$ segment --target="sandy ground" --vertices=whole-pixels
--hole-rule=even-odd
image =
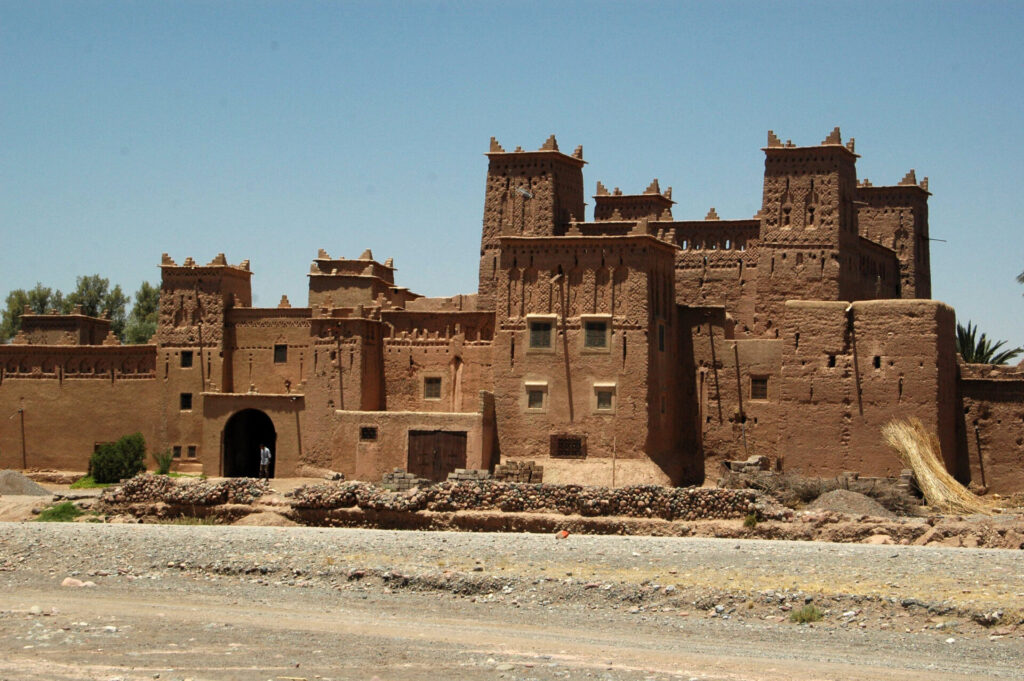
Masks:
[[[1024,603],[1024,555],[1019,551],[742,540],[641,537],[467,533],[264,527],[0,523],[0,679],[204,679],[398,679],[701,679],[1020,679],[1024,658],[1022,630],[1006,625]],[[809,626],[791,623],[789,613],[809,602],[821,608],[825,618]],[[987,628],[973,621],[977,614],[1018,609]],[[61,587],[67,577],[94,582],[95,586]]]

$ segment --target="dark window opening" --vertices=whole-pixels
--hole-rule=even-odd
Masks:
[[[197,457],[197,446],[193,445],[189,445],[187,448],[187,458],[193,459]]]
[[[576,436],[570,436],[552,435],[550,456],[553,458],[574,459],[582,459],[586,458],[586,443],[585,438]]]
[[[828,367],[835,367],[836,365],[836,356],[833,354],[829,354],[828,357]]]
[[[287,363],[287,345],[283,344],[275,344],[274,347],[274,363]]]
[[[368,426],[362,426],[360,429],[360,440],[365,441],[376,441],[378,438],[378,430],[376,427]]]
[[[606,321],[585,321],[584,326],[585,333],[584,340],[584,346],[590,348],[604,348],[608,347],[608,325]]]
[[[880,369],[881,365],[881,357],[879,356],[874,356],[873,361],[873,367],[876,369]]]
[[[613,407],[613,391],[605,389],[603,390],[598,390],[596,395],[597,397],[597,401],[596,405],[598,410],[611,410]]]
[[[527,392],[527,409],[542,409],[544,406],[544,390],[540,389],[529,389]]]
[[[193,397],[192,393],[180,393],[180,410],[184,411],[187,410],[191,410],[193,405]]]
[[[180,358],[180,368],[189,368],[193,366],[193,351],[182,351]]]
[[[751,389],[750,398],[753,400],[768,400],[768,377],[751,377]]]
[[[428,377],[424,379],[424,399],[440,399],[441,395],[441,377]]]
[[[530,323],[530,348],[552,348],[552,343],[551,337],[552,333],[552,323],[547,321],[534,321]]]
[[[182,446],[175,445],[172,450],[172,454],[173,458],[177,459],[181,458],[182,452]]]

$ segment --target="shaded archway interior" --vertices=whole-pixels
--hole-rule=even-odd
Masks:
[[[264,444],[271,450],[270,476],[273,477],[276,461],[276,432],[271,419],[264,412],[254,409],[247,409],[234,414],[225,425],[223,443],[224,449],[223,476],[228,477],[259,477],[260,446]]]

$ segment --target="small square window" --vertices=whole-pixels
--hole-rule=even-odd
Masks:
[[[176,459],[180,459],[182,454],[182,446],[175,445],[172,449],[172,456]]]
[[[193,397],[192,393],[180,393],[180,408],[182,411],[191,410],[193,405]]]
[[[187,448],[187,458],[193,459],[197,457],[197,446],[193,445],[189,445]]]
[[[274,363],[287,363],[287,345],[283,344],[275,344],[274,347]]]
[[[614,391],[610,389],[604,388],[596,390],[596,406],[598,410],[604,411],[613,410],[613,397]]]
[[[180,357],[180,368],[189,368],[193,366],[193,351],[189,350],[185,351],[182,351]]]
[[[378,431],[376,427],[364,426],[360,428],[360,440],[365,441],[376,441],[378,438]]]
[[[751,377],[751,386],[750,399],[755,400],[768,400],[768,377]]]
[[[586,320],[584,323],[584,347],[591,348],[608,348],[608,322],[604,320]]]
[[[552,332],[553,326],[552,321],[533,321],[529,322],[529,347],[545,349],[552,347]]]
[[[441,377],[426,377],[424,380],[424,399],[441,399]]]
[[[544,390],[537,388],[531,388],[527,390],[527,409],[544,409]]]

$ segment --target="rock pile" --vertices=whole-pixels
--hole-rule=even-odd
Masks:
[[[555,512],[567,515],[645,517],[672,520],[723,519],[743,517],[752,513],[764,518],[779,519],[789,512],[752,490],[689,488],[673,488],[648,485],[617,488],[511,483],[488,481],[447,481],[433,486],[400,493],[390,493],[365,483],[353,482],[338,484],[324,483],[299,487],[288,494],[294,507],[300,509],[329,509],[358,507],[365,510],[414,512],[421,511],[500,510],[510,512]]]
[[[539,466],[533,461],[525,461],[509,460],[504,464],[500,464],[495,467],[493,478],[498,481],[510,482],[533,483],[538,484],[543,482],[543,466]]]
[[[269,491],[269,484],[265,480],[246,478],[236,478],[215,482],[198,480],[176,479],[160,475],[140,474],[119,485],[105,489],[100,496],[100,502],[111,505],[144,502],[162,502],[170,504],[195,505],[209,506],[228,503],[239,504],[249,504]]]
[[[40,496],[49,496],[53,494],[41,486],[18,471],[12,470],[2,470],[0,473],[0,494],[13,495]]]

